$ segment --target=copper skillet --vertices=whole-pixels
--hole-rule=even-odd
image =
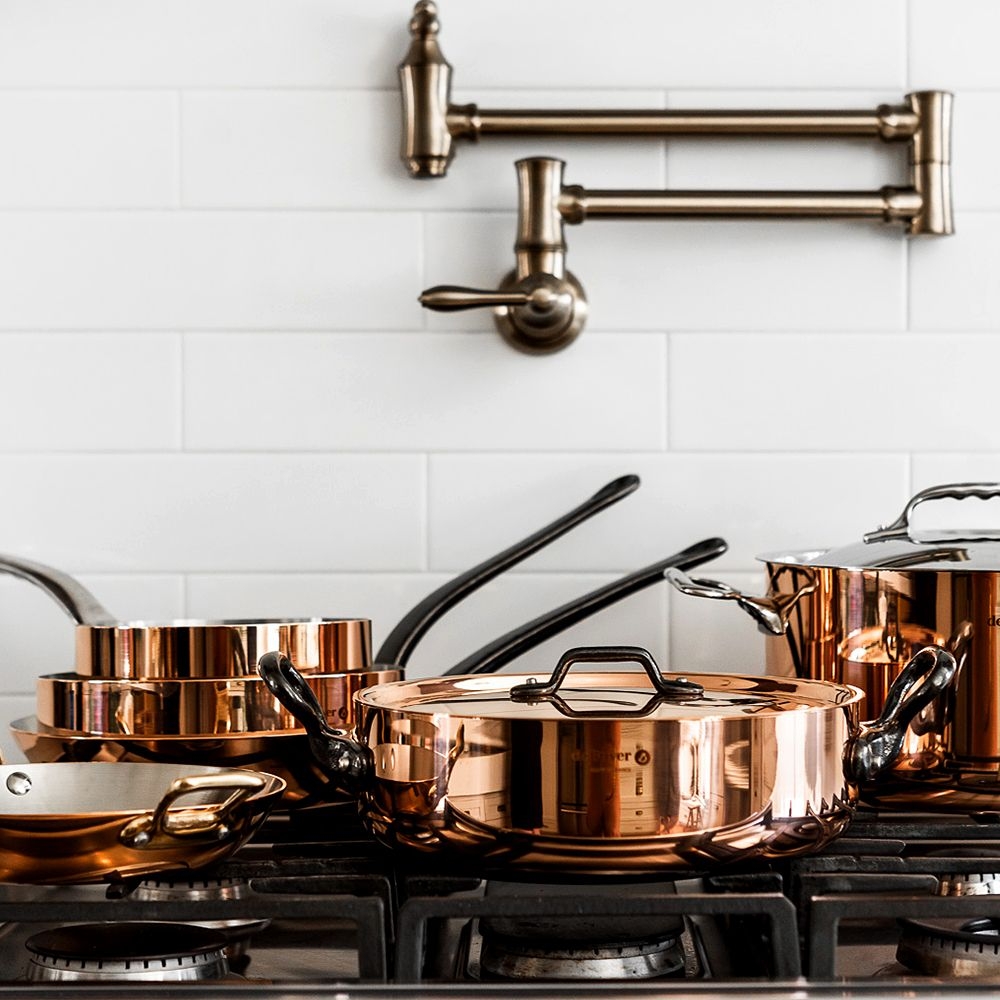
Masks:
[[[860,690],[831,682],[733,674],[663,675],[648,652],[635,646],[573,649],[563,656],[547,682],[525,675],[468,675],[384,684],[359,691],[354,735],[330,729],[312,699],[310,690],[285,656],[267,653],[259,665],[263,676],[309,730],[312,748],[333,786],[356,791],[363,819],[378,839],[409,854],[475,865],[610,873],[696,867],[759,857],[781,857],[817,851],[842,832],[851,818],[860,785],[893,765],[912,719],[950,684],[957,666],[950,653],[931,646],[917,654],[901,672],[880,719],[859,724]],[[636,662],[643,670],[566,674],[573,663]]]

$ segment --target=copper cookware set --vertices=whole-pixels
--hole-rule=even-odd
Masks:
[[[324,800],[357,799],[362,817],[376,838],[403,852],[522,867],[614,872],[682,867],[816,851],[844,830],[858,801],[907,808],[995,808],[1000,800],[1000,687],[989,621],[1000,615],[1000,538],[979,532],[918,537],[908,527],[915,506],[937,497],[1000,496],[1000,485],[959,484],[918,493],[895,524],[872,533],[854,548],[765,557],[772,590],[760,599],[684,572],[724,551],[726,543],[710,539],[536,619],[476,652],[436,679],[402,680],[404,661],[427,627],[465,594],[637,487],[639,481],[626,476],[574,511],[430,595],[399,624],[372,664],[360,619],[325,621],[325,648],[339,650],[340,660],[318,656],[320,630],[290,639],[299,623],[254,623],[290,628],[271,650],[262,636],[215,644],[227,653],[212,661],[179,651],[180,622],[164,627],[171,675],[140,675],[157,664],[156,641],[99,641],[96,632],[78,641],[77,674],[44,676],[39,683],[39,718],[13,725],[30,758],[162,760],[173,740],[179,753],[271,738],[292,739],[299,769],[310,752],[310,785],[293,791]],[[541,662],[532,674],[491,673],[575,621],[666,575],[685,593],[737,601],[777,637],[769,640],[767,677],[720,673],[686,676],[662,674],[647,651],[632,646],[571,649],[554,668]],[[572,671],[571,665],[623,663],[642,669]],[[196,694],[198,680],[227,693],[215,702]],[[82,628],[146,629],[90,620]],[[197,623],[196,628],[237,627],[246,623]],[[233,672],[218,677],[214,662]]]

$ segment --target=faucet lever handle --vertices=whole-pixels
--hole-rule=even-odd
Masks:
[[[450,312],[482,307],[505,306],[529,306],[538,311],[544,312],[553,309],[558,303],[559,293],[545,286],[540,286],[528,291],[510,291],[475,289],[459,286],[439,285],[425,290],[418,299],[424,307],[441,312]]]

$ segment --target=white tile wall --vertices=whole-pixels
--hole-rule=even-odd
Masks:
[[[593,187],[872,187],[901,180],[901,150],[862,142],[493,141],[461,147],[447,180],[413,183],[398,164],[396,65],[406,48],[410,0],[91,0],[8,0],[0,6],[0,548],[78,573],[122,617],[356,614],[373,618],[377,642],[412,603],[449,576],[559,515],[615,475],[640,472],[643,489],[454,609],[413,658],[414,673],[430,674],[523,620],[706,535],[725,535],[731,550],[706,572],[755,589],[759,551],[844,542],[899,512],[913,488],[939,480],[1000,478],[993,385],[1000,320],[995,153],[1000,92],[995,43],[1000,15],[989,0],[845,2],[636,0],[628,5],[441,0],[442,48],[455,67],[455,99],[493,107],[872,107],[920,86],[956,90],[956,237],[906,243],[899,232],[863,224],[593,221],[567,230],[570,263],[590,295],[591,320],[580,341],[562,355],[531,359],[505,347],[486,313],[425,314],[415,298],[430,283],[492,285],[512,265],[516,157],[547,153],[567,160],[567,181]],[[574,641],[640,641],[677,668],[761,670],[764,644],[752,623],[733,609],[671,595],[660,583],[545,645],[530,662],[536,671]],[[69,666],[70,623],[38,590],[0,580],[0,723],[29,712],[35,676]],[[991,507],[945,504],[919,514],[925,525],[984,516]]]

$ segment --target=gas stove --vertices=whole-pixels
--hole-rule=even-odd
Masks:
[[[1000,986],[1000,823],[997,816],[899,816],[861,810],[845,835],[820,854],[667,877],[557,877],[523,873],[406,867],[362,832],[349,810],[328,808],[274,818],[239,854],[207,874],[101,886],[0,886],[0,996],[133,995],[239,997],[350,997],[566,995],[705,997],[758,993],[774,996],[987,996]]]

